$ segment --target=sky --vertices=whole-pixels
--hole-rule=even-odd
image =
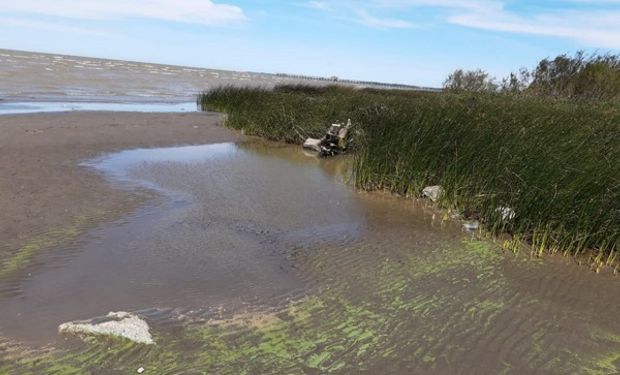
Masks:
[[[522,67],[533,68],[540,59],[578,51],[620,54],[620,0],[290,0],[286,1],[266,0],[0,0],[0,48],[46,52],[246,71],[327,76],[438,87],[449,73],[456,69],[484,69],[499,78]]]

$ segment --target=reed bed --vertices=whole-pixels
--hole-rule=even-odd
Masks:
[[[351,118],[355,125],[355,183],[358,188],[368,190],[387,190],[407,196],[419,196],[424,186],[441,185],[445,191],[439,202],[440,207],[461,213],[464,217],[479,220],[487,232],[496,235],[508,233],[512,239],[505,244],[516,250],[520,244],[528,244],[534,253],[557,252],[576,255],[587,252],[598,267],[603,264],[617,265],[620,240],[620,106],[614,103],[557,100],[501,95],[432,93],[388,90],[358,90],[342,87],[281,86],[272,90],[224,87],[201,94],[198,98],[200,108],[228,113],[227,126],[273,140],[299,144],[308,136],[320,137],[330,123]],[[502,214],[507,208],[515,212],[514,218]]]

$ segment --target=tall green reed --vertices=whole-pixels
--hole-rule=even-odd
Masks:
[[[390,90],[362,90],[340,87],[281,86],[272,90],[224,87],[201,94],[197,100],[202,109],[226,112],[228,126],[270,139],[299,144],[307,136],[320,137],[330,123],[351,118],[357,126],[355,144],[355,181],[358,188],[368,190],[383,189],[409,196],[418,196],[425,185],[440,185],[446,190],[439,205],[480,220],[492,234],[510,233],[516,240],[529,243],[536,254],[547,251],[577,254],[587,251],[595,256],[599,264],[616,261],[620,240],[620,107],[616,104],[551,100],[538,98],[519,98],[498,95],[430,93]],[[501,212],[505,207],[515,211],[516,216],[508,220]]]

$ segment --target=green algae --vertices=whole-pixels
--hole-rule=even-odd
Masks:
[[[593,340],[601,343],[600,345],[606,349],[600,352],[603,353],[594,357],[587,365],[582,368],[582,372],[585,374],[595,375],[604,374],[611,374],[620,372],[620,332],[610,332],[598,326],[594,326],[591,330],[591,336]]]
[[[600,375],[615,374],[620,372],[620,350],[597,357],[588,366],[582,369],[582,373],[586,374],[595,375]]]
[[[39,235],[31,239],[14,253],[0,264],[0,278],[5,278],[27,267],[33,262],[34,258],[44,250],[75,239],[83,230],[90,221],[90,217],[82,215],[74,218],[70,224],[66,226],[56,228]]]
[[[117,339],[89,340],[80,351],[65,350],[35,358],[22,358],[12,367],[0,367],[0,372],[77,374],[94,368],[104,373],[131,372],[141,366],[154,373],[210,373],[227,374],[282,373],[291,374],[318,373],[397,372],[405,362],[416,372],[446,372],[474,368],[478,358],[470,354],[474,343],[487,340],[486,350],[496,347],[502,340],[511,339],[511,335],[496,330],[504,323],[499,319],[516,308],[523,319],[543,320],[538,311],[541,301],[523,295],[522,302],[509,308],[510,290],[500,268],[506,260],[498,249],[484,241],[466,241],[459,247],[447,247],[422,255],[413,255],[403,263],[387,258],[351,275],[332,275],[332,281],[313,294],[292,303],[282,310],[259,309],[225,321],[186,324],[181,334],[157,333],[157,346],[147,347]],[[566,343],[542,330],[519,336],[519,343],[512,350],[523,351],[526,361],[518,362],[508,355],[495,362],[487,356],[489,372],[505,374],[527,372],[604,374],[616,372],[620,355],[620,333],[594,325],[577,331],[584,339],[585,344]],[[364,285],[366,289],[363,295],[351,293],[352,284]],[[316,262],[321,272],[330,273],[332,266],[327,262]],[[495,331],[498,337],[489,335]]]

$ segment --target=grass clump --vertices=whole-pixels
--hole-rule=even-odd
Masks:
[[[530,243],[537,254],[547,251],[578,254],[586,250],[593,251],[597,264],[615,263],[620,240],[620,105],[602,102],[569,102],[537,97],[463,93],[432,93],[380,90],[362,90],[340,87],[281,86],[272,90],[224,87],[200,94],[198,103],[201,109],[227,112],[230,127],[273,140],[299,144],[306,136],[320,137],[330,123],[351,118],[356,125],[355,183],[358,188],[369,190],[383,189],[408,196],[418,196],[425,185],[440,185],[446,190],[440,205],[479,220],[494,234],[510,233],[516,241]],[[515,218],[507,218],[500,213],[504,207],[515,211]]]

